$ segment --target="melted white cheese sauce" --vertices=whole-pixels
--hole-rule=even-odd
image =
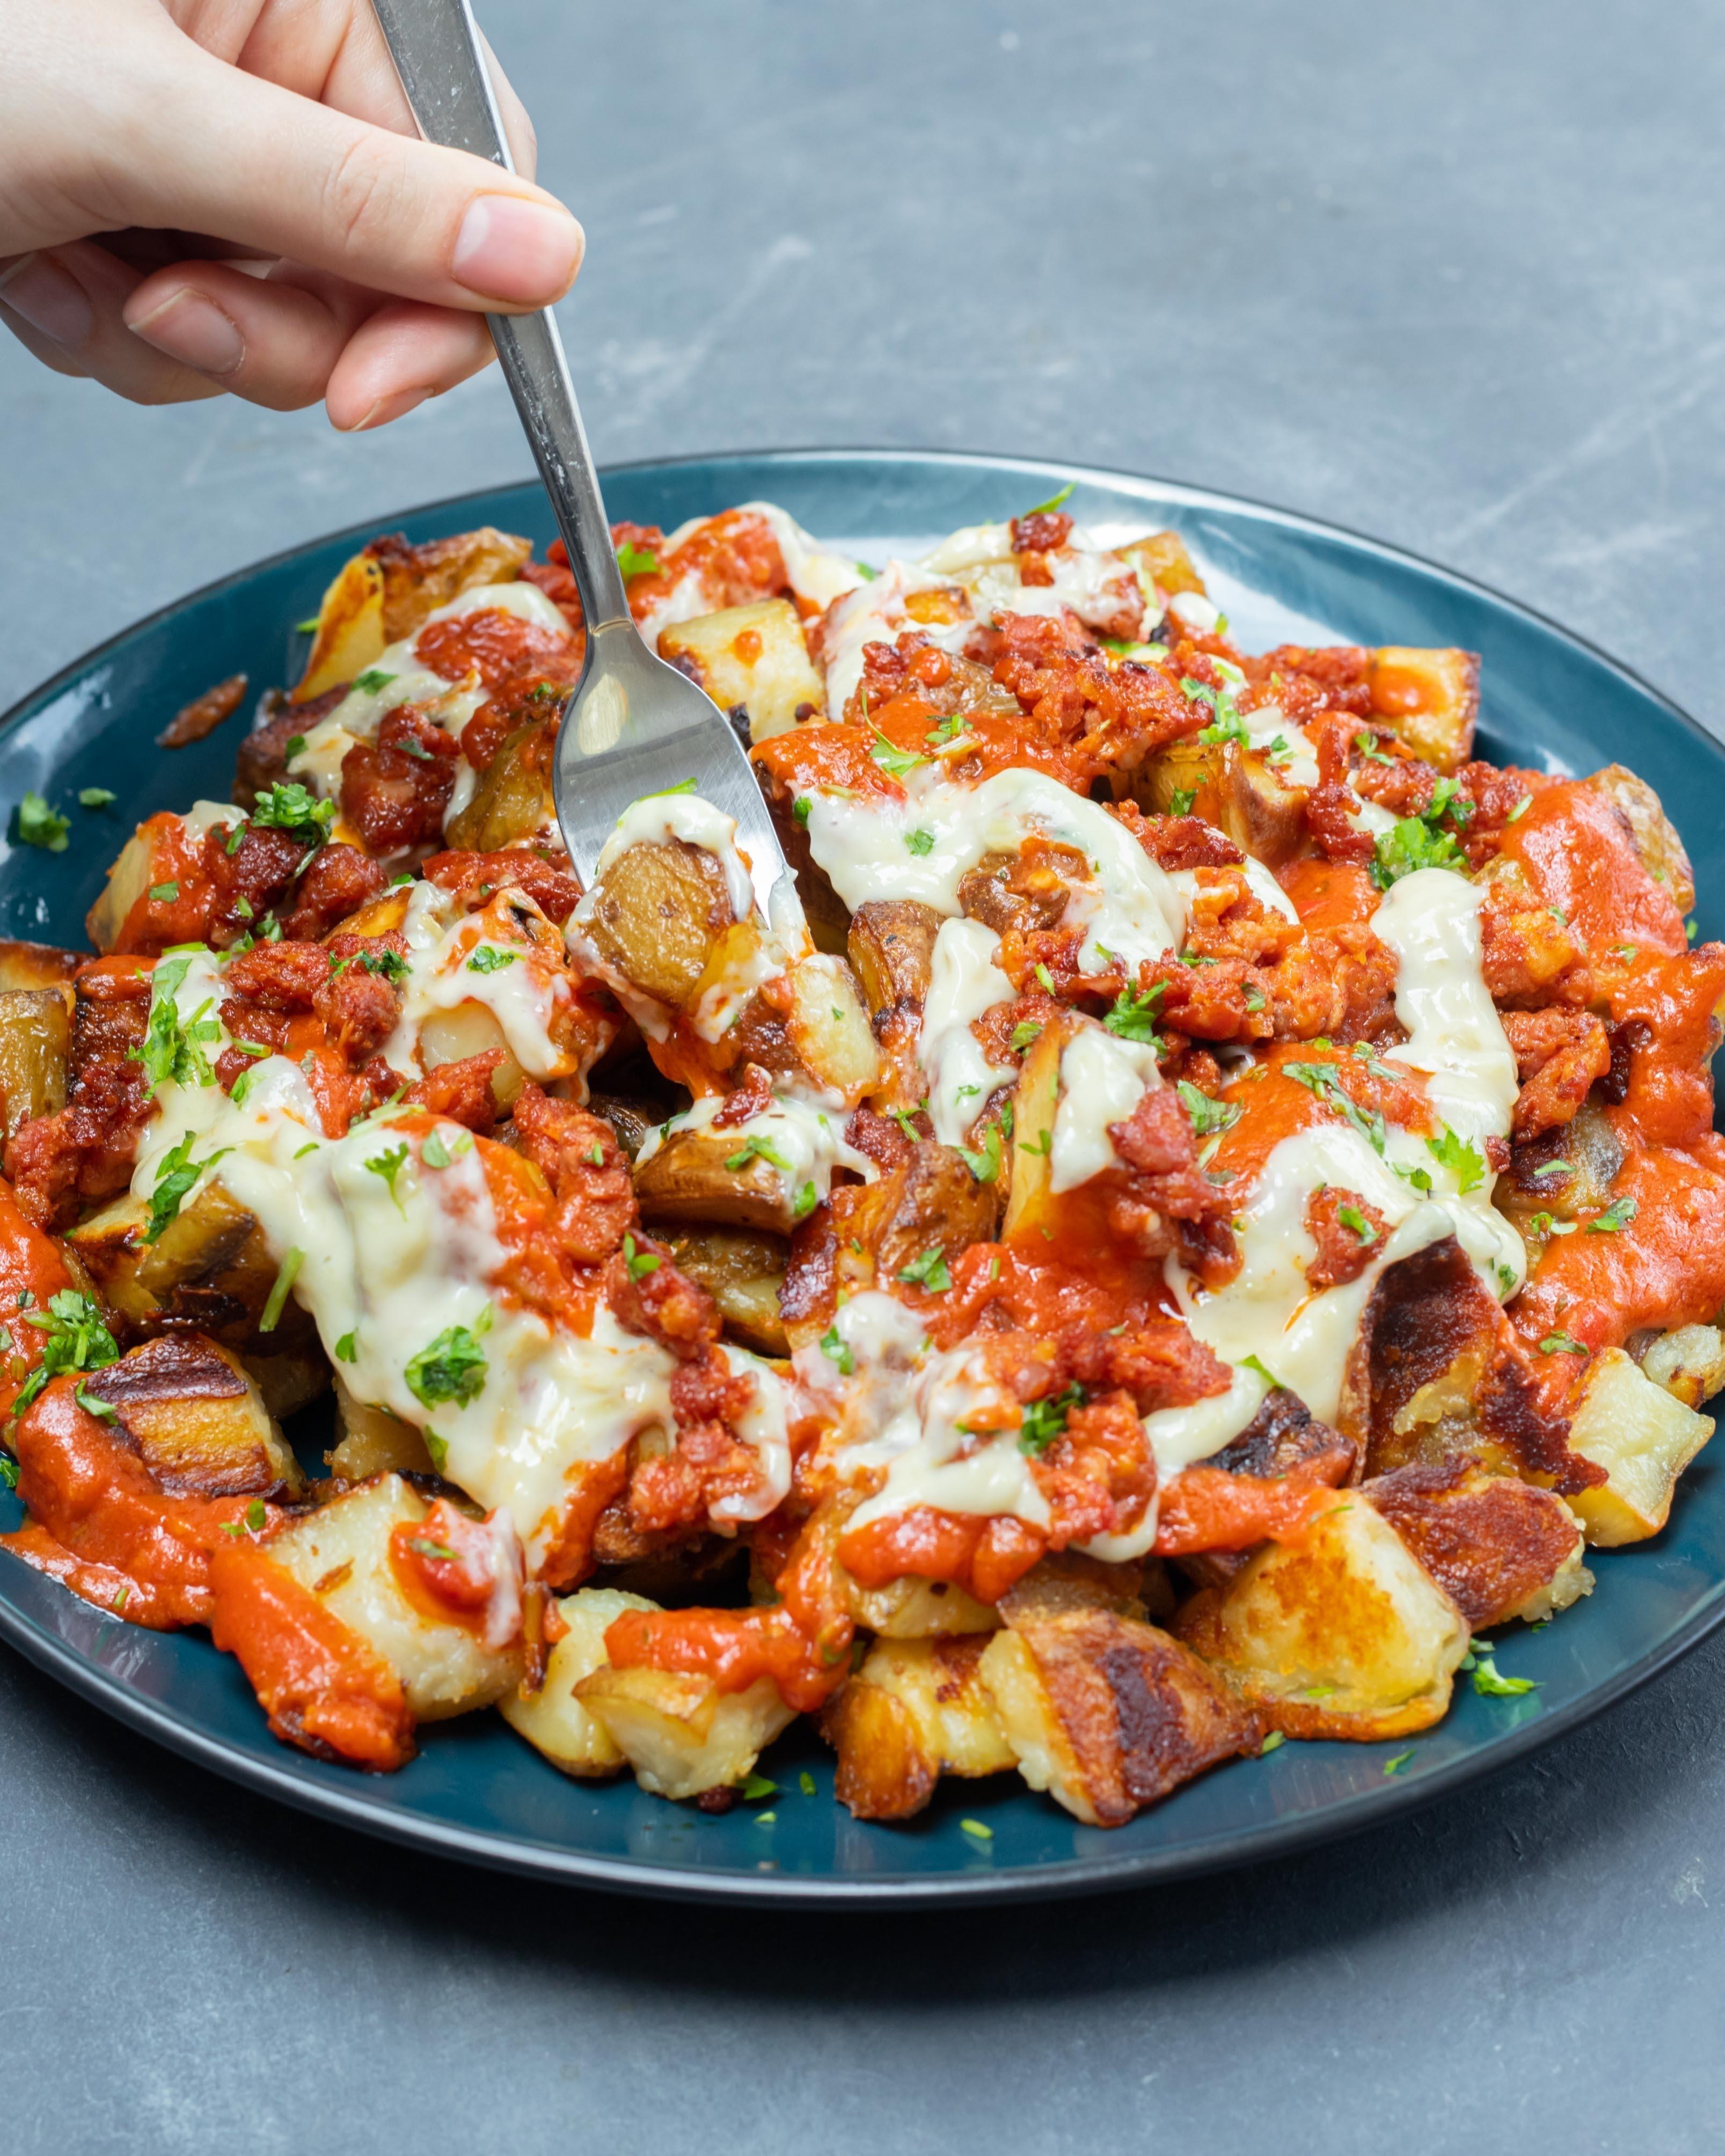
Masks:
[[[991,1063],[972,1029],[973,1021],[1014,993],[1010,981],[994,962],[999,946],[999,936],[980,922],[954,917],[942,921],[933,947],[931,983],[925,1002],[918,1047],[918,1063],[928,1083],[928,1108],[937,1138],[945,1145],[962,1145],[990,1093],[1016,1078],[1016,1065]]]
[[[1130,1120],[1145,1091],[1162,1084],[1154,1045],[1123,1040],[1088,1021],[1063,1047],[1060,1074],[1060,1094],[1054,1125],[1050,1159],[1050,1188],[1057,1194],[1075,1188],[1118,1163],[1108,1127]]]
[[[829,1193],[834,1169],[843,1167],[872,1182],[880,1172],[874,1162],[845,1142],[846,1112],[841,1105],[809,1101],[787,1090],[760,1113],[715,1133],[734,1148],[732,1156],[752,1153],[779,1177],[785,1200],[793,1205],[812,1188],[817,1199],[824,1199]],[[648,1135],[637,1157],[637,1167],[646,1165],[676,1132],[708,1130],[726,1103],[726,1096],[706,1095]],[[813,1211],[814,1200],[804,1199],[803,1212]]]

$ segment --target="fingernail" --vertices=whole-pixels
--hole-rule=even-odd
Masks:
[[[469,206],[458,234],[451,268],[455,280],[476,294],[517,305],[547,305],[562,295],[574,279],[584,249],[584,234],[568,213],[515,196],[481,195]]]
[[[39,254],[27,256],[0,275],[0,300],[33,329],[54,343],[75,349],[90,338],[95,322],[90,300],[77,281],[49,256]]]
[[[245,341],[234,321],[203,295],[189,288],[181,288],[142,317],[127,323],[133,333],[162,353],[199,372],[218,376],[229,375],[237,370],[245,357]]]
[[[426,388],[397,391],[376,400],[362,418],[352,425],[339,430],[348,432],[364,431],[386,424],[403,416],[425,401],[432,393]]]

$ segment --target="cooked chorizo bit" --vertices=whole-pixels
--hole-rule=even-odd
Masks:
[[[244,698],[249,677],[242,672],[222,680],[184,706],[157,737],[156,746],[166,749],[177,749],[200,742],[232,716]]]
[[[459,746],[449,732],[409,706],[400,706],[383,716],[375,743],[357,743],[342,762],[341,802],[343,816],[358,832],[368,852],[388,855],[441,838],[444,815],[454,788]]]
[[[1307,1267],[1307,1283],[1315,1291],[1345,1284],[1358,1277],[1381,1252],[1387,1226],[1384,1217],[1357,1192],[1329,1186],[1312,1193],[1307,1204],[1304,1224],[1317,1246],[1317,1255]]]
[[[566,923],[581,895],[581,886],[566,858],[549,859],[536,847],[489,853],[446,851],[432,855],[424,864],[424,875],[470,908],[485,904],[499,888],[521,888],[550,920],[561,927]]]
[[[1595,1081],[1609,1076],[1613,1067],[1612,1044],[1603,1023],[1591,1013],[1550,1009],[1534,1012],[1504,1013],[1504,1031],[1515,1054],[1522,1086],[1513,1111],[1512,1132],[1520,1142],[1571,1122]]]

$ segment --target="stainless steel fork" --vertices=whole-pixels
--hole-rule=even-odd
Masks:
[[[578,876],[588,886],[617,819],[635,799],[686,786],[734,819],[763,917],[771,924],[775,888],[789,897],[793,884],[745,752],[727,720],[698,687],[649,649],[633,622],[557,323],[549,310],[518,316],[487,315],[487,324],[566,544],[587,619],[585,670],[562,721],[555,756],[554,798],[559,823]],[[427,141],[468,151],[514,171],[468,0],[372,0],[419,132]]]

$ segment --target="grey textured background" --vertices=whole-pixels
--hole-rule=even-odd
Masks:
[[[1588,0],[1155,4],[743,0],[601,9],[578,0],[482,0],[481,16],[541,126],[543,176],[586,220],[591,254],[565,326],[602,458],[816,442],[954,446],[1071,456],[1260,495],[1394,540],[1491,580],[1593,636],[1716,726],[1725,629],[1716,569],[1725,475],[1725,251],[1721,245],[1725,13],[1704,0],[1613,9]],[[1326,1853],[1181,1889],[1044,1909],[885,1920],[722,1916],[590,1897],[436,1866],[304,1820],[198,1774],[0,1656],[0,2025],[7,2061],[0,2141],[23,2153],[589,2149],[637,2156],[1116,2148],[1672,2152],[1725,2143],[1718,1999],[1725,1974],[1724,1640],[1601,1722],[1471,1795]],[[197,583],[331,526],[529,469],[495,374],[371,439],[225,403],[143,413],[36,370],[0,349],[0,562],[8,599],[0,705],[109,631]]]

